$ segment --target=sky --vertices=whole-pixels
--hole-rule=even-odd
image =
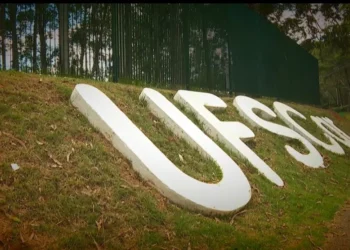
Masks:
[[[324,28],[326,24],[325,19],[322,13],[320,12],[319,11],[316,15],[316,19],[321,28],[324,29]],[[290,17],[294,17],[294,13],[292,11],[286,10],[285,10],[282,15],[282,20],[286,20],[285,19]],[[296,42],[299,44],[305,39],[300,39]],[[307,34],[307,39],[311,38],[311,35],[309,34]],[[305,23],[304,24],[305,26]]]

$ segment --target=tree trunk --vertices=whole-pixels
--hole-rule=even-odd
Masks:
[[[42,74],[46,74],[47,72],[46,49],[47,49],[46,43],[45,30],[47,20],[46,19],[46,13],[45,15],[46,5],[48,4],[38,4],[39,6],[39,12],[38,23],[40,42],[40,52],[41,70]]]
[[[110,72],[110,76],[112,76],[112,82],[117,82],[118,80],[118,59],[119,55],[118,50],[118,35],[117,31],[118,9],[119,7],[116,3],[114,6],[113,4],[111,10],[112,18],[111,16],[112,22],[112,31],[111,33],[112,39],[111,43],[112,47],[112,53],[109,64],[110,66],[109,68]],[[112,58],[113,66],[114,67],[111,67],[111,60]]]
[[[39,11],[38,4],[35,4],[35,11],[34,24],[33,41],[33,72],[36,73],[37,71],[37,43],[38,25],[38,19]]]
[[[107,18],[107,14],[108,8],[107,10],[108,5],[106,4],[105,3],[102,7],[102,14],[103,12],[101,19],[99,30],[99,37],[98,42],[99,46],[98,48],[99,54],[99,58],[101,55],[101,61],[103,60],[102,56],[103,52],[102,53],[103,45],[103,34],[107,32],[106,30],[106,26],[105,24],[107,21],[106,16]],[[102,69],[100,70],[99,71],[99,76],[101,80],[105,80],[103,78],[103,71]],[[101,68],[104,68],[102,67],[103,63],[101,63]],[[102,70],[102,72],[100,71]]]
[[[93,35],[95,39],[94,38],[93,53],[93,66],[92,71],[93,75],[97,78],[99,71],[99,64],[98,60],[99,56],[99,48],[100,46],[98,40],[98,34],[97,30],[98,20],[97,13],[100,13],[99,15],[101,15],[101,14],[97,4],[93,4],[92,11],[93,14],[92,17]],[[97,14],[94,14],[95,13]]]
[[[2,66],[3,70],[6,70],[6,49],[5,45],[6,45],[5,41],[6,37],[5,38],[6,33],[5,26],[5,11],[6,5],[4,4],[3,3],[0,7],[0,33],[2,40],[2,52],[1,50],[2,58]]]
[[[84,74],[84,68],[83,66],[84,58],[86,47],[87,40],[86,39],[86,34],[87,16],[87,10],[85,5],[83,5],[84,17],[82,26],[80,36],[81,53],[80,58],[80,75],[83,76]]]
[[[17,17],[16,19],[17,11],[17,4],[11,4],[9,5],[10,9],[10,18],[12,37],[12,43],[13,57],[12,68],[18,71],[19,70],[18,51],[18,41],[16,29]]]
[[[101,7],[101,8],[96,4],[94,5],[93,6],[93,12],[91,13],[97,13],[97,11],[100,13],[99,18],[96,19],[95,15],[91,16],[93,17],[92,26],[93,24],[93,32],[95,37],[93,49],[94,56],[93,59],[93,74],[94,72],[96,78],[100,76],[100,70],[99,63],[100,53],[102,46],[102,38],[104,30],[104,25],[106,21],[107,11],[106,4]]]

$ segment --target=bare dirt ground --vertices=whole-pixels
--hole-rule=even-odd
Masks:
[[[345,205],[344,207],[337,212],[333,221],[331,225],[329,233],[325,236],[327,237],[326,242],[323,249],[342,250],[346,250],[350,249],[350,199]]]

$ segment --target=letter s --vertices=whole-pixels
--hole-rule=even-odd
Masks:
[[[336,140],[340,142],[346,146],[350,148],[350,137],[345,133],[337,127],[334,125],[333,121],[326,117],[320,118],[322,117],[312,116],[311,117],[311,118],[317,125],[320,128],[326,133],[330,136],[334,138]]]
[[[334,153],[342,155],[346,153],[344,151],[341,147],[333,138],[326,133],[323,134],[328,138],[331,143],[329,144],[326,143],[322,141],[315,137],[307,131],[292,119],[292,116],[296,116],[305,120],[305,116],[300,113],[294,109],[285,104],[278,102],[274,102],[273,105],[274,109],[277,114],[290,128],[299,133],[315,145],[318,145]]]
[[[254,113],[256,111],[261,111],[261,115],[266,119],[271,119],[276,117],[276,114],[269,108],[263,104],[251,98],[244,96],[237,96],[234,100],[234,105],[238,110],[241,116],[245,118],[252,126],[256,126],[261,127],[273,133],[286,137],[296,139],[303,143],[306,148],[311,152],[305,155],[298,152],[290,146],[284,145],[289,154],[293,156],[297,161],[301,162],[307,166],[315,168],[324,167],[323,162],[323,158],[317,150],[312,144],[299,134],[292,130],[284,126],[267,121],[261,118]]]

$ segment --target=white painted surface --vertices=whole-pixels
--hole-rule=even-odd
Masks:
[[[311,118],[317,125],[320,128],[327,134],[332,137],[339,142],[340,142],[348,147],[350,147],[350,137],[344,132],[334,125],[333,121],[326,117],[323,117],[311,116]]]
[[[225,144],[226,147],[236,153],[242,158],[247,160],[263,175],[270,181],[279,186],[283,186],[284,184],[282,179],[257,155],[242,141],[254,138],[254,133],[245,125],[239,122],[235,122],[221,121],[204,106],[219,109],[225,109],[227,106],[225,102],[218,97],[212,94],[206,93],[182,90],[179,90],[173,98],[189,111],[192,112],[201,123],[208,134],[214,138]]]
[[[208,138],[202,136],[195,125],[188,122],[183,114],[176,109],[170,112],[177,123],[186,124],[186,132],[192,134],[194,138],[201,138],[196,140],[196,142],[207,144],[204,148],[208,152],[216,159],[223,173],[223,178],[218,184],[209,184],[201,182],[187,175],[177,168],[127,117],[108,97],[95,87],[84,84],[77,84],[72,94],[71,99],[72,104],[83,114],[84,114],[93,126],[103,133],[106,138],[112,142],[113,146],[131,161],[133,167],[143,178],[152,182],[160,192],[174,202],[188,208],[193,209],[200,210],[207,213],[227,213],[241,208],[248,203],[251,197],[251,189],[248,181],[237,165]],[[161,105],[165,104],[160,100]],[[171,105],[166,107],[171,109]]]
[[[335,131],[345,140],[350,140],[350,136],[345,133],[345,132],[341,130],[336,126],[335,125],[333,121],[327,117],[322,117],[323,120],[329,124],[331,128]]]
[[[341,147],[333,138],[326,133],[323,134],[328,138],[331,143],[329,144],[326,143],[322,141],[315,137],[307,131],[296,122],[292,119],[292,115],[303,119],[306,120],[306,118],[304,115],[287,105],[279,102],[274,102],[273,105],[275,113],[292,129],[300,134],[310,141],[312,144],[321,146],[326,149],[334,153],[342,155],[346,153],[344,151]]]
[[[16,171],[21,168],[17,165],[19,164],[13,163],[11,163],[11,168],[12,166],[13,171]]]
[[[317,150],[312,144],[299,134],[292,130],[284,126],[267,121],[257,116],[255,112],[261,112],[262,116],[269,119],[276,118],[276,114],[269,108],[263,104],[251,98],[244,96],[237,96],[234,100],[234,105],[237,109],[242,117],[243,117],[253,126],[261,127],[271,132],[284,137],[296,139],[303,143],[304,146],[309,150],[309,154],[302,154],[297,151],[288,145],[284,145],[289,154],[293,156],[297,161],[301,162],[307,166],[315,168],[324,167],[323,158]]]

